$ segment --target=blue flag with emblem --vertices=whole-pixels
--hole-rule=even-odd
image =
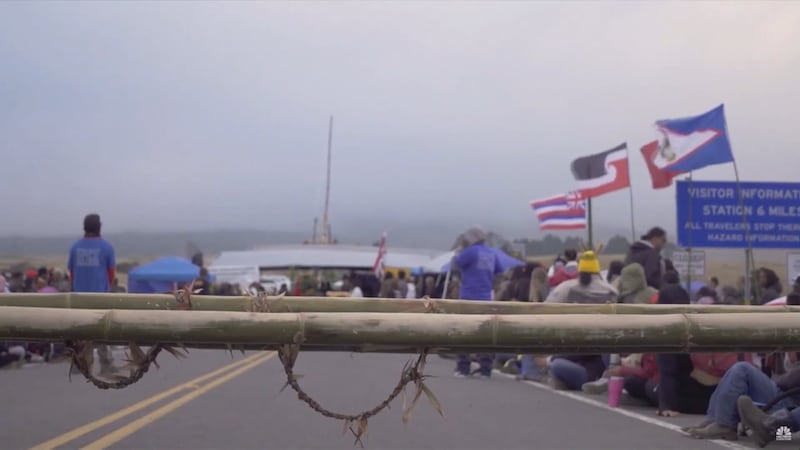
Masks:
[[[703,114],[686,118],[657,120],[656,126],[660,135],[657,151],[653,153],[651,162],[656,170],[665,172],[682,173],[701,169],[708,166],[735,162],[728,136],[723,104],[715,108]]]

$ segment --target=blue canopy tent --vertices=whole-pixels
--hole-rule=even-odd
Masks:
[[[425,270],[424,267],[418,267],[411,269],[411,275],[418,276],[420,276],[425,274]]]
[[[198,279],[200,275],[200,267],[194,264],[189,259],[178,257],[168,257],[159,259],[135,268],[128,273],[129,293],[162,293],[172,291],[174,283],[186,283]],[[209,274],[209,281],[214,281],[214,276]]]

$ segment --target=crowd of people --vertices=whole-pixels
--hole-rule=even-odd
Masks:
[[[621,377],[626,395],[652,405],[660,416],[672,417],[681,414],[705,414],[705,421],[683,430],[698,439],[737,439],[739,424],[746,425],[759,445],[763,446],[775,439],[775,429],[786,426],[793,431],[800,430],[800,397],[791,395],[796,388],[800,393],[800,362],[797,354],[704,353],[700,354],[645,354],[620,355],[477,355],[478,369],[472,370],[472,355],[456,354],[455,376],[461,378],[476,376],[490,378],[495,367],[516,374],[519,379],[548,383],[553,389],[584,391],[591,394],[607,393],[610,377]],[[395,276],[387,274],[380,279],[371,273],[352,272],[344,276],[341,288],[353,297],[414,298],[456,298],[479,301],[513,301],[559,303],[712,304],[743,304],[747,295],[751,304],[767,304],[782,295],[783,288],[776,273],[768,268],[759,268],[753,292],[746,295],[742,278],[736,285],[722,285],[715,276],[693,296],[683,287],[672,263],[660,255],[668,237],[663,229],[655,227],[632,245],[624,260],[612,261],[605,272],[594,250],[567,249],[549,265],[532,262],[504,272],[496,252],[485,245],[485,233],[478,228],[470,229],[461,236],[452,266],[458,274],[445,282],[432,276],[416,279],[401,271]],[[42,268],[0,275],[0,292],[125,292],[116,279],[114,248],[100,236],[101,223],[98,215],[90,214],[84,220],[84,237],[76,242],[70,250],[67,270]],[[48,344],[0,342],[0,367],[17,362],[45,360],[63,353],[63,347]],[[305,273],[296,279],[291,290],[286,285],[280,286],[280,293],[286,295],[323,295],[331,290],[330,284]],[[201,294],[237,294],[232,286],[212,286],[202,277],[197,287]],[[99,346],[101,374],[108,375],[116,372],[109,347]],[[800,281],[799,277],[785,301],[790,305],[800,305]]]
[[[705,420],[683,431],[697,439],[738,439],[740,424],[745,426],[759,445],[764,446],[774,440],[779,426],[800,431],[800,394],[793,395],[796,388],[800,393],[800,365],[797,354],[704,353],[686,354],[646,354],[621,355],[477,355],[478,368],[473,372],[471,355],[457,355],[455,376],[461,378],[476,376],[490,378],[494,368],[517,374],[518,379],[548,383],[553,389],[582,391],[592,394],[607,393],[610,377],[621,377],[626,395],[653,406],[660,416],[673,417],[682,414],[705,414]],[[660,255],[667,240],[666,232],[656,226],[632,245],[624,260],[612,262],[603,276],[598,256],[591,250],[580,252],[570,248],[549,267],[534,263],[513,270],[495,292],[493,281],[500,271],[494,252],[485,246],[482,231],[474,229],[465,234],[453,263],[461,270],[460,298],[470,300],[489,300],[496,296],[496,300],[572,303],[742,304],[745,296],[743,286],[721,286],[715,276],[694,297],[681,285],[679,276],[671,262]],[[762,267],[758,272],[758,281],[751,304],[765,304],[781,295],[780,281],[774,271]],[[791,305],[800,305],[800,278],[785,301]]]
[[[24,271],[17,270],[0,273],[0,293],[48,293],[69,292],[73,289],[70,274],[63,269],[45,266],[37,268],[30,268]],[[116,277],[111,281],[110,292],[126,292],[126,288],[120,284],[119,280]]]

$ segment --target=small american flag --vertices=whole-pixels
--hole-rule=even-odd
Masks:
[[[378,250],[375,261],[373,267],[373,271],[378,279],[383,279],[384,274],[385,270],[385,257],[387,252],[386,247],[386,241],[387,233],[383,232],[379,243]]]

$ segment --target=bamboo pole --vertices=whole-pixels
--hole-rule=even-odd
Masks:
[[[0,310],[0,340],[45,341],[82,340],[112,344],[135,342],[141,345],[170,344],[207,348],[272,348],[278,345],[295,343],[298,335],[302,335],[304,348],[324,351],[413,352],[425,347],[434,351],[541,353],[676,352],[740,351],[800,351],[800,332],[797,315],[791,313],[683,314],[607,316],[601,317],[596,314],[543,315],[454,315],[391,313],[282,313],[268,314],[237,312],[193,311],[70,310],[41,308],[5,307]]]
[[[697,313],[763,313],[800,312],[800,307],[794,306],[671,305],[612,304],[564,304],[517,302],[449,300],[432,299],[428,300],[402,299],[308,297],[266,297],[270,312],[331,312],[353,313],[360,312],[383,313],[414,313],[437,312],[449,314],[497,314],[508,315],[531,314],[674,314]],[[11,293],[0,295],[0,306],[60,308],[82,309],[161,310],[179,309],[174,296],[165,294],[73,293],[41,294],[27,294]],[[252,309],[255,298],[247,296],[192,296],[192,311],[222,311],[240,312]]]

